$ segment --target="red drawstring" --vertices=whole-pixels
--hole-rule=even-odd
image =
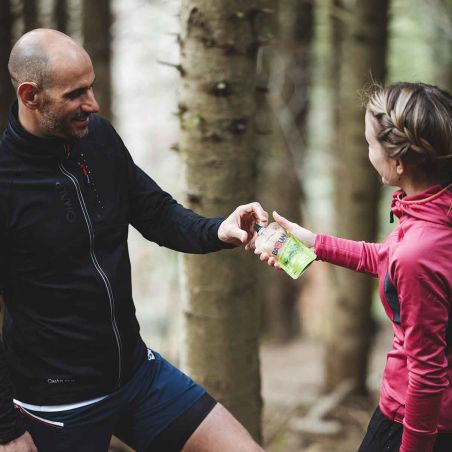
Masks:
[[[80,167],[83,174],[86,178],[88,183],[90,183],[90,180],[87,168],[81,163],[79,162],[78,164]]]

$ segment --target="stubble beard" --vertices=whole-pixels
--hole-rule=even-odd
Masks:
[[[42,107],[40,125],[45,134],[50,137],[55,137],[71,139],[75,138],[79,139],[85,137],[88,133],[88,127],[81,130],[72,130],[69,126],[65,124],[64,119],[60,117],[50,109],[51,100],[45,99]]]

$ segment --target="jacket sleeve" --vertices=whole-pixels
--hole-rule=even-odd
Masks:
[[[133,164],[129,193],[130,211],[130,223],[147,239],[174,250],[189,253],[206,253],[230,247],[218,238],[218,230],[223,219],[222,217],[210,218],[203,217],[177,203],[169,194],[165,192],[147,175],[138,167]]]
[[[25,428],[23,424],[22,419],[18,411],[14,407],[13,403],[12,386],[9,376],[6,360],[5,361],[3,346],[0,341],[0,444],[5,444],[19,437],[25,432]]]
[[[161,189],[158,184],[135,164],[130,154],[117,133],[113,130],[117,144],[121,149],[126,160],[129,207],[129,221],[145,238],[158,244],[177,251],[200,254],[234,247],[218,239],[218,229],[224,217],[206,218],[182,206],[169,194]]]
[[[0,444],[5,444],[21,436],[25,431],[21,416],[18,411],[14,408],[13,399],[13,389],[6,360],[2,341],[0,339]],[[4,190],[4,185],[0,191],[0,199],[4,201],[0,203],[0,249],[4,253],[8,246],[7,227],[8,222],[6,213],[7,211],[4,202],[8,198],[8,192]],[[4,276],[6,272],[7,259],[0,259],[0,296],[3,292]]]
[[[404,428],[400,452],[428,452],[432,451],[437,431],[437,426],[443,392],[448,385],[447,373],[446,338],[450,305],[444,275],[437,269],[433,270],[428,253],[414,253],[415,246],[397,258],[394,268],[393,280],[399,296],[400,304],[401,326],[404,332],[404,346],[407,358],[408,384],[405,407]]]
[[[375,277],[378,276],[378,252],[381,245],[380,244],[349,240],[323,234],[318,234],[315,243],[315,251],[318,260],[321,260],[359,272],[368,274]]]

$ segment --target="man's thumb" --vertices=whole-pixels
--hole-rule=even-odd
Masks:
[[[246,243],[248,239],[248,235],[247,232],[237,227],[234,227],[231,231],[230,236],[234,238],[239,240],[242,244]]]

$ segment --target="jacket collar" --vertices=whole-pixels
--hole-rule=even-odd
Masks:
[[[60,159],[65,156],[67,147],[71,145],[71,140],[60,138],[45,138],[36,136],[26,131],[20,123],[18,116],[18,103],[16,100],[11,107],[9,114],[7,126],[4,137],[5,141],[12,147],[13,151],[26,158],[42,160],[45,159]]]
[[[452,226],[452,183],[440,185],[434,185],[430,187],[423,192],[412,196],[407,196],[402,190],[394,192],[391,207],[391,212],[399,218],[406,217],[410,217],[414,219]]]

